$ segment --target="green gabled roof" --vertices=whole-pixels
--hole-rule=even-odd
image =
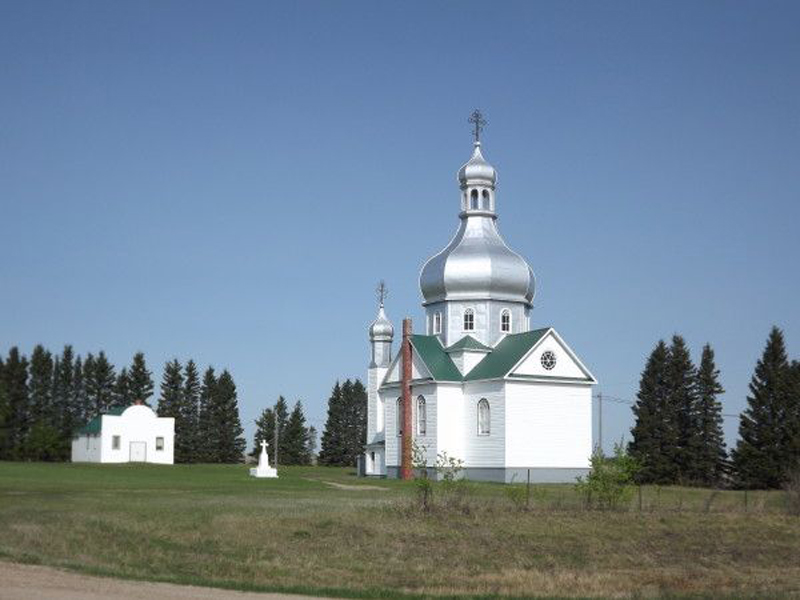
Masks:
[[[491,352],[492,348],[483,344],[471,336],[467,335],[454,344],[445,349],[446,352],[452,352],[460,350],[474,350]]]
[[[510,334],[504,337],[493,350],[462,379],[466,381],[501,378],[506,376],[510,371],[535,344],[539,342],[550,329],[550,327],[517,334]]]
[[[434,380],[439,381],[461,381],[462,377],[460,372],[452,360],[443,347],[437,336],[419,335],[412,335],[411,340],[412,346],[419,356],[430,372]]]
[[[105,415],[120,416],[128,407],[126,406],[115,406],[110,408],[105,412],[96,416],[85,425],[75,431],[75,435],[96,435],[100,433],[101,427],[102,416]]]

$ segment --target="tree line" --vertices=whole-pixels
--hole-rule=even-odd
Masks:
[[[366,439],[367,407],[367,393],[361,381],[348,379],[344,383],[336,382],[328,400],[327,416],[321,440],[321,447],[317,459],[318,464],[333,466],[354,466],[358,458],[363,452]],[[301,401],[297,401],[290,414],[285,398],[280,396],[274,406],[266,408],[255,422],[256,428],[251,455],[256,457],[261,453],[261,440],[269,443],[268,452],[272,465],[309,465],[314,461],[317,433],[315,427],[307,425]]]
[[[725,391],[720,383],[713,350],[707,343],[703,348],[699,367],[694,366],[684,338],[674,335],[669,346],[662,340],[657,343],[645,364],[633,410],[635,419],[628,451],[641,465],[637,477],[641,483],[717,486],[727,484],[747,488],[779,488],[785,483],[793,470],[800,468],[800,363],[788,360],[782,332],[775,326],[771,331],[764,351],[756,366],[749,388],[748,407],[740,416],[739,439],[730,453],[726,450],[722,428],[722,407],[718,397]]]
[[[118,373],[103,351],[96,354],[88,353],[84,359],[68,344],[58,355],[37,344],[29,359],[13,346],[6,357],[0,356],[0,460],[69,460],[72,439],[76,431],[94,417],[116,406],[128,406],[137,401],[148,404],[154,392],[154,383],[142,352],[134,354],[131,364],[120,369]],[[239,417],[236,387],[231,375],[226,369],[218,377],[209,366],[200,383],[196,364],[191,359],[183,368],[176,359],[165,364],[158,403],[158,415],[175,417],[175,462],[239,462],[245,446]]]

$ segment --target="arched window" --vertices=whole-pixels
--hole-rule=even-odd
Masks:
[[[479,207],[478,202],[478,191],[474,189],[471,192],[471,203],[470,208],[476,211]]]
[[[463,322],[463,327],[464,331],[474,331],[474,309],[468,308],[464,311]]]
[[[403,402],[402,397],[397,399],[397,413],[396,417],[397,421],[397,434],[400,438],[403,434]]]
[[[417,400],[417,431],[418,435],[422,436],[426,435],[427,426],[426,409],[426,402],[424,396],[419,396]]]
[[[490,414],[490,407],[487,399],[483,398],[478,403],[478,435],[489,435],[491,427]]]
[[[442,329],[442,316],[440,312],[435,312],[433,319],[433,334],[440,334]]]
[[[504,309],[501,313],[500,326],[501,332],[507,333],[511,331],[511,314],[508,309]]]
[[[483,202],[482,202],[484,211],[485,210],[490,210],[490,196],[488,191],[487,190],[483,190],[482,194]]]

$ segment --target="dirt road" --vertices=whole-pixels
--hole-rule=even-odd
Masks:
[[[163,583],[142,582],[90,576],[48,567],[25,565],[0,561],[0,600],[102,600],[106,599],[137,600],[296,600],[312,598],[307,596],[299,596],[271,593],[256,593],[231,591],[212,588],[179,585]]]

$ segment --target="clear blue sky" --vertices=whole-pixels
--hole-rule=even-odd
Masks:
[[[241,412],[250,442],[254,417],[280,394],[304,401],[313,423],[321,428],[327,395],[336,378],[365,377],[368,355],[366,328],[375,314],[374,286],[383,277],[391,287],[387,311],[396,324],[407,314],[422,326],[417,274],[424,261],[448,242],[457,225],[458,193],[454,173],[470,154],[467,114],[477,105],[488,115],[484,154],[499,169],[498,222],[508,244],[529,259],[539,283],[532,325],[556,327],[596,374],[604,394],[633,399],[645,358],[659,338],[682,332],[696,357],[706,340],[716,348],[728,414],[743,409],[750,376],[772,323],[784,328],[791,356],[800,359],[800,234],[800,3],[776,2],[343,3],[325,2],[5,2],[0,3],[0,352],[18,344],[27,354],[37,342],[54,349],[71,342],[81,354],[103,348],[118,366],[142,349],[159,378],[163,361],[176,357],[231,370],[238,384]],[[604,413],[606,446],[627,432],[633,420],[628,405],[608,404]],[[728,441],[735,437],[737,420],[726,419]]]

